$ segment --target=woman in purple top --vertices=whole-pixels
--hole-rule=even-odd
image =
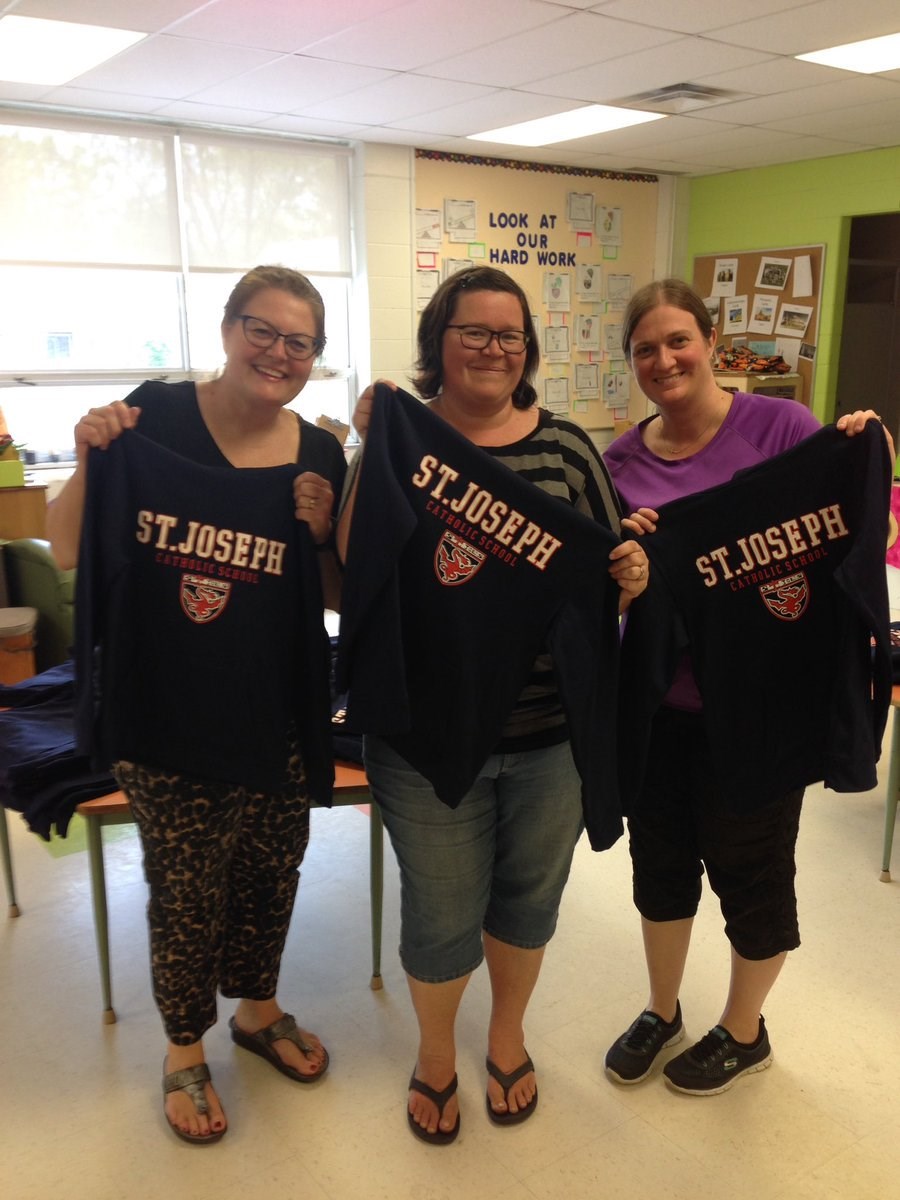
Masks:
[[[798,945],[794,852],[803,792],[760,794],[758,805],[749,813],[733,811],[712,770],[699,692],[686,656],[654,721],[645,782],[628,818],[635,904],[640,913],[650,989],[647,1007],[606,1053],[606,1071],[615,1082],[630,1084],[647,1077],[659,1052],[684,1036],[679,995],[704,870],[721,906],[731,947],[731,979],[720,1021],[700,1041],[665,1064],[664,1076],[675,1089],[698,1096],[723,1092],[741,1075],[768,1067],[773,1056],[761,1010],[789,951]],[[623,321],[623,348],[639,388],[658,410],[612,444],[604,457],[634,532],[653,533],[659,505],[728,481],[736,473],[789,449],[820,428],[810,411],[794,401],[722,390],[716,381],[711,362],[717,336],[702,298],[681,280],[667,279],[647,285],[633,296]],[[852,437],[876,414],[869,410],[842,416],[836,425]]]

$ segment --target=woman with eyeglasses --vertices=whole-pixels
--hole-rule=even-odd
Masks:
[[[329,1056],[318,1038],[300,1028],[275,999],[280,963],[309,832],[306,749],[294,718],[294,691],[313,688],[312,682],[288,677],[263,680],[265,710],[258,714],[283,750],[283,763],[260,763],[262,730],[249,722],[241,754],[248,765],[244,778],[231,766],[203,777],[187,764],[146,756],[113,764],[139,828],[150,895],[148,911],[154,993],[168,1039],[163,1080],[165,1117],[175,1134],[192,1144],[207,1144],[221,1139],[228,1125],[205,1062],[202,1037],[216,1020],[216,992],[239,1000],[230,1024],[233,1040],[300,1084],[322,1078]],[[227,302],[221,327],[226,366],[206,383],[145,381],[123,401],[91,410],[76,425],[77,468],[48,513],[48,535],[61,567],[76,565],[88,488],[88,459],[92,447],[106,451],[129,430],[204,468],[221,468],[211,479],[230,496],[230,469],[279,468],[279,472],[260,473],[259,487],[284,486],[287,509],[279,520],[304,522],[318,553],[307,557],[319,565],[326,605],[337,608],[339,573],[333,550],[333,511],[344,480],[345,462],[338,440],[287,407],[302,390],[325,343],[323,301],[304,275],[282,266],[258,266],[238,281]],[[250,684],[233,676],[234,664],[225,656],[211,670],[198,639],[197,662],[182,661],[173,672],[169,716],[196,734],[208,759],[216,759],[219,730],[184,700],[178,679],[203,670],[209,695],[230,697]],[[218,564],[230,549],[228,577],[253,585],[253,574],[245,534],[236,533],[216,548]],[[181,588],[195,619],[206,620],[219,597],[192,583]],[[301,614],[293,611],[266,637],[284,640],[285,660]],[[275,619],[266,609],[256,626],[234,631],[243,640],[261,638],[259,625]],[[277,773],[278,789],[266,790],[256,781],[256,767]],[[327,679],[311,702],[330,715]],[[240,512],[235,529],[252,529],[252,514]],[[222,745],[221,758],[234,759],[234,745]],[[325,639],[324,627],[307,631],[311,639]],[[250,486],[249,473],[234,482]]]
[[[428,780],[382,737],[365,737],[367,776],[393,843],[401,871],[401,957],[419,1027],[419,1050],[408,1091],[408,1124],[414,1135],[430,1145],[448,1145],[459,1133],[455,1037],[456,1015],[471,973],[487,959],[493,1006],[487,1034],[486,1116],[499,1126],[523,1122],[536,1111],[538,1092],[535,1069],[525,1045],[524,1020],[583,825],[582,787],[550,655],[541,653],[513,709],[504,715],[502,736],[457,808],[443,803]],[[480,266],[453,274],[439,287],[420,317],[415,385],[434,415],[493,457],[556,499],[618,534],[620,514],[613,486],[592,441],[580,427],[538,406],[533,380],[540,360],[527,298],[516,282],[500,270]],[[626,541],[611,551],[609,573],[619,583],[622,608],[647,585],[646,555],[635,541]],[[338,526],[338,549],[346,555],[356,498],[351,486]],[[361,398],[353,419],[361,438],[367,434],[376,397],[371,388]],[[453,711],[447,711],[446,755],[463,754]],[[506,608],[483,616],[498,632],[519,618]],[[462,665],[447,661],[448,679]]]

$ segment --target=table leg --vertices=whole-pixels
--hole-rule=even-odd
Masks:
[[[6,808],[0,804],[0,855],[8,901],[8,914],[11,918],[20,916],[20,910],[16,899],[11,849],[9,839]]]
[[[383,893],[383,824],[378,804],[373,798],[370,805],[370,898],[372,937],[373,970],[370,986],[372,990],[381,990],[383,986],[381,971],[381,956]]]
[[[888,776],[885,811],[885,825],[882,870],[880,876],[881,881],[891,882],[890,866],[892,847],[898,802],[898,788],[900,788],[900,714],[900,709],[895,707],[893,714],[889,772]]]
[[[103,1008],[102,1020],[104,1024],[116,1023],[116,1017],[111,998],[111,981],[107,903],[102,838],[102,823],[98,817],[86,816],[87,838],[90,868],[95,930],[100,971]]]

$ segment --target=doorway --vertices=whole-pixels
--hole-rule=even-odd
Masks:
[[[859,408],[870,408],[879,413],[898,445],[900,430],[900,214],[886,213],[851,218],[851,225],[846,294],[838,366],[835,418]]]

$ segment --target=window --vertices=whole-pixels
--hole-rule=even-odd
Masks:
[[[123,396],[145,377],[191,378],[214,372],[222,363],[220,324],[224,304],[234,283],[249,268],[262,262],[283,263],[306,273],[325,298],[328,345],[294,406],[313,421],[321,412],[348,422],[354,381],[350,316],[351,259],[348,149],[279,137],[238,137],[158,126],[78,121],[8,113],[0,122],[0,405],[14,434],[37,458],[70,454],[74,422],[89,407]]]
[[[47,335],[47,356],[50,362],[63,360],[67,361],[71,358],[72,344],[72,336],[71,332],[62,333],[58,332],[52,332]]]

